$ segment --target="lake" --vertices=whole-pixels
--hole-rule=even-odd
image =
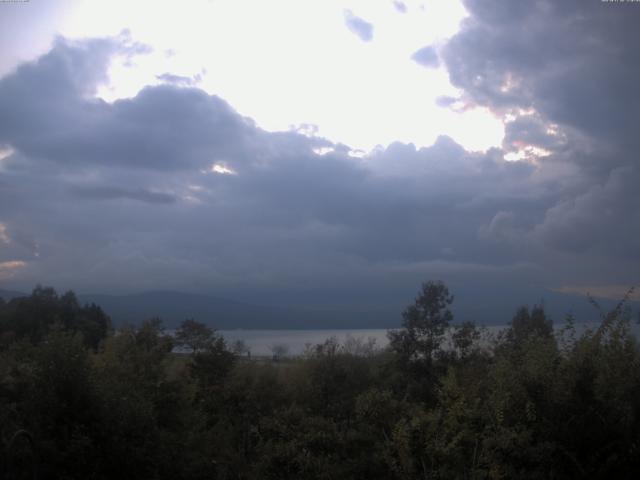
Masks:
[[[243,340],[253,356],[272,356],[272,347],[277,345],[286,347],[288,355],[299,355],[303,353],[308,345],[314,345],[322,343],[329,338],[334,337],[342,344],[350,337],[365,342],[370,339],[374,339],[377,348],[385,348],[388,344],[387,329],[332,329],[300,330],[250,330],[237,329],[233,330],[217,330],[223,336],[230,348],[236,340]],[[598,322],[575,323],[577,333],[580,334],[585,328],[597,328]],[[506,327],[506,325],[495,325],[485,327],[488,334],[495,334]],[[640,332],[638,324],[633,322],[630,326],[638,338]],[[564,322],[554,323],[556,331],[565,326]]]
[[[243,340],[253,356],[272,356],[271,346],[281,345],[286,347],[289,355],[301,355],[308,344],[313,345],[322,343],[329,338],[334,337],[342,344],[350,337],[360,339],[365,342],[370,338],[375,339],[376,347],[383,348],[388,344],[387,329],[346,329],[296,330],[218,330],[217,332],[222,335],[231,347],[236,340]]]

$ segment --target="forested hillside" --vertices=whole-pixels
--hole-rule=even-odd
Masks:
[[[341,346],[334,338],[309,348],[303,357],[268,360],[249,359],[241,347],[234,350],[208,326],[186,319],[174,337],[167,335],[157,318],[113,332],[108,318],[97,305],[81,306],[72,292],[60,296],[52,289],[37,287],[30,296],[0,303],[0,462],[2,478],[79,479],[239,479],[634,478],[640,466],[640,347],[631,332],[631,317],[622,302],[593,329],[576,328],[576,319],[568,318],[555,331],[542,306],[520,308],[502,333],[492,336],[472,323],[456,324],[450,310],[454,298],[443,283],[427,282],[403,313],[403,328],[389,332],[390,345],[384,352],[357,340]]]

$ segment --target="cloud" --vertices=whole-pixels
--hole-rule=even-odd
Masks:
[[[110,56],[103,52],[116,52],[115,40],[90,41],[79,48],[62,41],[49,53],[33,64],[22,65],[15,73],[2,79],[0,95],[0,109],[11,114],[0,119],[0,142],[11,144],[13,148],[30,157],[43,159],[65,166],[79,167],[92,163],[144,168],[177,169],[203,165],[212,158],[223,157],[232,154],[225,145],[242,142],[232,137],[253,133],[252,122],[239,116],[222,100],[197,89],[182,88],[166,85],[146,88],[133,99],[123,99],[111,104],[86,95],[104,82]],[[189,142],[189,150],[182,149],[180,142]],[[78,69],[83,80],[79,82],[74,78]],[[76,57],[76,66],[70,65],[69,57]],[[91,62],[84,60],[84,56],[92,56]],[[178,123],[189,122],[177,129]],[[27,102],[21,101],[28,96],[32,98]],[[206,160],[200,153],[206,151]]]
[[[22,261],[17,261],[8,261],[0,262],[0,280],[5,280],[9,279],[16,274],[18,270],[24,268],[26,265],[26,263]]]
[[[182,76],[169,73],[165,73],[160,75],[156,75],[156,78],[168,84],[179,86],[183,86],[190,87],[197,85],[201,79],[201,75],[197,75],[193,77]]]
[[[373,37],[373,32],[374,28],[372,24],[357,16],[353,14],[352,10],[345,10],[344,13],[345,23],[349,30],[357,36],[364,42],[368,42],[372,41]]]
[[[11,242],[10,238],[8,235],[6,225],[0,223],[0,243],[7,245]]]
[[[539,267],[534,264],[520,263],[502,265],[459,262],[455,262],[444,260],[435,260],[433,261],[411,263],[404,263],[396,265],[391,265],[390,270],[398,270],[404,272],[410,271],[415,272],[423,272],[428,275],[445,276],[453,273],[465,275],[474,274],[490,274],[501,273],[518,272],[530,270],[537,270]]]
[[[567,136],[562,133],[557,127],[544,121],[539,115],[533,114],[520,115],[505,124],[505,136],[503,143],[505,150],[518,150],[524,146],[530,146],[551,151],[560,151],[567,146]]]
[[[38,282],[96,291],[123,291],[157,289],[204,291],[247,300],[262,293],[268,301],[285,303],[293,296],[315,304],[334,302],[397,302],[411,295],[420,281],[437,276],[462,288],[475,283],[501,292],[518,287],[594,284],[618,284],[637,279],[638,236],[637,171],[630,158],[608,163],[603,154],[614,143],[589,151],[579,142],[588,132],[559,121],[543,110],[513,115],[503,148],[480,153],[469,152],[445,135],[425,149],[397,142],[355,159],[348,146],[336,144],[308,131],[267,132],[236,112],[227,102],[198,88],[168,84],[147,87],[131,98],[106,103],[91,94],[105,81],[112,56],[132,54],[124,38],[77,41],[59,39],[48,53],[0,79],[0,143],[11,150],[0,172],[0,220],[12,242],[0,244],[0,261],[24,263],[11,268],[13,287],[28,288]],[[526,144],[548,149],[551,154],[509,163],[504,156]],[[466,101],[482,102],[485,97],[469,86]],[[509,109],[524,109],[527,105],[514,103]]]
[[[407,6],[404,2],[397,0],[393,0],[392,2],[394,7],[398,12],[403,13],[407,13],[408,9]]]
[[[87,199],[105,200],[126,199],[136,200],[152,204],[158,204],[175,203],[176,197],[169,193],[151,191],[146,189],[128,189],[110,186],[88,186],[82,185],[80,186],[74,186],[70,187],[70,191],[79,197]]]
[[[426,46],[421,48],[412,54],[411,59],[415,62],[424,67],[429,68],[437,68],[439,65],[439,59],[435,49],[431,46]]]
[[[640,102],[637,90],[640,74],[638,51],[628,47],[640,41],[635,17],[626,8],[615,8],[602,2],[557,2],[546,0],[504,3],[497,1],[466,0],[465,5],[470,15],[465,21],[461,30],[441,51],[453,85],[462,89],[468,102],[490,108],[507,120],[503,148],[520,158],[531,156],[540,166],[540,173],[552,182],[553,174],[562,187],[562,198],[548,205],[543,215],[525,236],[530,241],[566,255],[587,254],[593,263],[595,256],[626,258],[633,263],[640,261],[640,252],[636,246],[640,221],[637,213],[640,202],[640,192],[634,187],[640,180],[637,152],[640,142],[634,126],[640,122]]]
[[[461,31],[443,49],[443,55],[452,81],[478,103],[494,108],[535,109],[545,120],[577,129],[600,141],[624,140],[624,144],[637,144],[631,125],[636,124],[640,116],[640,100],[637,95],[637,79],[640,74],[637,51],[630,47],[639,39],[635,18],[626,8],[615,8],[600,2],[556,2],[549,0],[510,3],[508,7],[497,1],[466,0],[465,5],[470,14]]]
[[[637,187],[640,175],[636,166],[627,166],[613,169],[603,184],[595,184],[586,191],[576,197],[561,201],[547,210],[543,222],[536,226],[534,233],[544,241],[562,250],[614,256],[631,259],[640,259],[640,245],[637,241],[640,236],[640,198]]]
[[[493,239],[499,242],[517,242],[521,241],[524,232],[516,226],[517,218],[513,211],[498,211],[493,217],[487,225],[482,225],[479,230],[480,235],[485,238]]]
[[[596,286],[563,286],[557,289],[558,292],[563,293],[576,294],[585,296],[588,295],[592,295],[593,297],[614,300],[618,301],[624,298],[630,289],[630,285],[598,285]],[[640,301],[640,293],[637,288],[630,294],[629,299],[632,300]]]

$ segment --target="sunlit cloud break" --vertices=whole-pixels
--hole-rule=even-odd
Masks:
[[[228,293],[230,297],[264,294],[269,301],[292,298],[291,291],[305,291],[309,303],[337,302],[340,296],[364,303],[383,297],[397,303],[423,279],[437,276],[464,291],[473,285],[512,292],[502,296],[517,301],[515,291],[556,292],[564,286],[638,284],[640,213],[637,120],[639,110],[633,49],[638,26],[617,9],[602,10],[599,3],[526,2],[510,9],[491,2],[306,2],[254,2],[249,16],[244,2],[222,0],[183,7],[174,2],[101,2],[73,7],[71,17],[54,25],[59,37],[23,50],[20,57],[2,59],[0,82],[0,262],[28,261],[28,268],[4,267],[14,273],[6,287],[27,289],[39,282],[104,291],[157,288]],[[363,41],[345,24],[345,9],[372,25],[371,41]],[[164,19],[190,28],[167,30]],[[427,46],[419,64],[410,57]],[[24,12],[39,13],[29,1]]]
[[[23,268],[26,266],[26,262],[22,261],[13,260],[13,261],[0,262],[0,279],[5,280],[11,278],[18,270]]]

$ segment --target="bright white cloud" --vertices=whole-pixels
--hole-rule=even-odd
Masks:
[[[234,175],[238,173],[236,172],[225,164],[223,163],[215,163],[211,168],[211,172],[224,175]]]

